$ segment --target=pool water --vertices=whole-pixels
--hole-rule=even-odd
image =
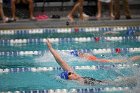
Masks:
[[[138,76],[139,68],[139,61],[133,62],[130,61],[129,58],[136,55],[140,55],[140,37],[134,34],[140,31],[139,27],[134,27],[139,29],[132,30],[127,29],[119,31],[117,34],[105,35],[101,33],[102,31],[94,33],[88,32],[83,32],[86,30],[81,30],[81,34],[79,31],[78,33],[72,32],[72,34],[68,33],[69,34],[63,33],[58,33],[54,32],[49,35],[45,29],[46,34],[42,33],[34,33],[30,34],[25,31],[21,30],[15,31],[14,34],[8,34],[1,31],[1,36],[4,34],[0,41],[0,91],[5,92],[9,91],[12,92],[16,91],[21,92],[25,92],[29,93],[31,90],[36,93],[38,90],[40,93],[44,93],[45,90],[50,93],[55,90],[58,93],[67,93],[59,90],[63,89],[69,91],[77,91],[68,93],[83,93],[106,92],[110,92],[114,93],[114,91],[118,93],[121,92],[128,92],[139,86],[136,84],[130,83],[124,84],[120,82],[119,84],[111,84],[90,86],[91,85],[80,85],[79,83],[72,81],[61,80],[58,76],[63,70],[57,63],[49,51],[45,43],[46,38],[49,38],[52,43],[52,46],[56,49],[63,59],[67,61],[69,65],[73,67],[77,73],[84,77],[91,77],[100,80],[109,80],[113,81],[119,77],[127,77]],[[80,51],[84,53],[89,53],[98,57],[99,58],[104,58],[109,59],[113,58],[120,59],[128,59],[128,62],[120,63],[105,63],[93,61],[90,61],[71,55],[71,51],[75,51],[76,50]],[[120,50],[119,54],[116,50]],[[108,53],[106,49],[109,49]],[[138,82],[139,85],[139,81]]]

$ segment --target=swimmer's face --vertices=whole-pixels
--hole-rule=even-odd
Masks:
[[[68,75],[69,80],[75,80],[79,79],[79,75],[75,74],[76,73],[69,72]]]

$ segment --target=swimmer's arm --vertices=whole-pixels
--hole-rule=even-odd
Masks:
[[[68,71],[72,71],[72,69],[66,62],[66,60],[65,62],[57,52],[54,48],[53,50],[53,47],[52,47],[50,42],[49,41],[48,39],[47,42],[46,42],[49,49],[52,54],[57,62],[64,70]]]

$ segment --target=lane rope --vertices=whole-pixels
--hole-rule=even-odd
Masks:
[[[47,34],[56,33],[71,33],[75,32],[73,33],[77,32],[75,33],[79,32],[77,33],[81,32],[79,33],[84,32],[100,32],[98,31],[102,32],[106,32],[110,31],[114,32],[119,31],[117,32],[122,31],[129,31],[126,33],[125,34],[131,35],[135,33],[135,32],[140,30],[140,27],[138,26],[126,26],[122,27],[118,26],[113,26],[115,27],[82,27],[66,28],[44,28],[28,29],[24,29],[8,30],[0,30],[0,35],[21,35],[36,34],[45,34],[49,33]]]
[[[79,51],[81,53],[86,53],[101,54],[106,54],[119,53],[123,53],[121,54],[126,53],[140,53],[140,48],[109,48],[105,49],[82,49],[68,50],[56,50],[58,51],[71,54],[72,55],[71,53],[75,51]],[[16,56],[40,56],[46,54],[44,53],[48,53],[48,50],[36,51],[38,50],[34,51],[0,51],[0,55],[1,57],[4,56],[8,57],[11,56],[15,57]]]
[[[41,72],[56,71],[62,71],[64,70],[60,67],[22,67],[20,68],[10,68],[0,69],[0,73],[2,74],[7,73],[12,73],[27,72]],[[73,66],[71,67],[75,70],[102,70],[100,69],[104,70],[117,69],[127,69],[133,67],[131,66],[136,67],[140,66],[137,64],[131,64],[133,65],[125,64],[114,64],[112,65],[98,65],[84,66]]]
[[[116,41],[122,42],[125,41],[131,41],[140,42],[140,36],[130,36],[124,37],[126,36],[122,37],[121,36],[117,37],[84,37],[70,38],[47,38],[52,42],[97,42],[101,41],[101,42]],[[0,44],[24,44],[39,43],[45,43],[47,39],[45,38],[36,38],[32,39],[0,39]]]
[[[5,93],[94,93],[109,92],[116,92],[120,91],[118,92],[127,91],[131,89],[128,87],[106,87],[102,88],[91,88],[77,89],[72,88],[74,89],[56,89],[42,90],[34,90],[20,91],[9,91]],[[6,92],[2,92],[0,93],[4,93]]]

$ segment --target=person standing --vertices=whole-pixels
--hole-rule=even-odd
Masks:
[[[0,15],[2,19],[3,23],[11,22],[10,21],[10,19],[4,15],[3,8],[3,2],[4,1],[0,0]]]
[[[123,2],[123,7],[126,18],[127,19],[131,19],[131,16],[129,7],[128,0],[122,0]],[[114,9],[115,18],[116,20],[120,19],[120,0],[114,0],[115,5],[114,3],[115,6]]]
[[[29,8],[30,18],[31,20],[35,20],[35,17],[33,15],[33,11],[34,9],[33,4],[33,0],[12,0],[11,3],[12,14],[13,20],[17,21],[15,20],[17,20],[16,13],[16,4],[21,3],[19,2],[25,3],[29,3]]]
[[[72,9],[69,13],[68,16],[67,16],[70,21],[70,22],[74,22],[74,20],[73,15],[78,11],[80,16],[79,16],[81,20],[85,19],[85,17],[83,15],[83,4],[84,0],[77,0],[76,3]]]
[[[101,13],[102,9],[102,2],[109,3],[110,13],[110,18],[113,19],[114,19],[113,8],[113,1],[111,0],[98,0],[97,7],[98,11],[97,14],[96,19],[100,19],[102,15],[102,11]]]

